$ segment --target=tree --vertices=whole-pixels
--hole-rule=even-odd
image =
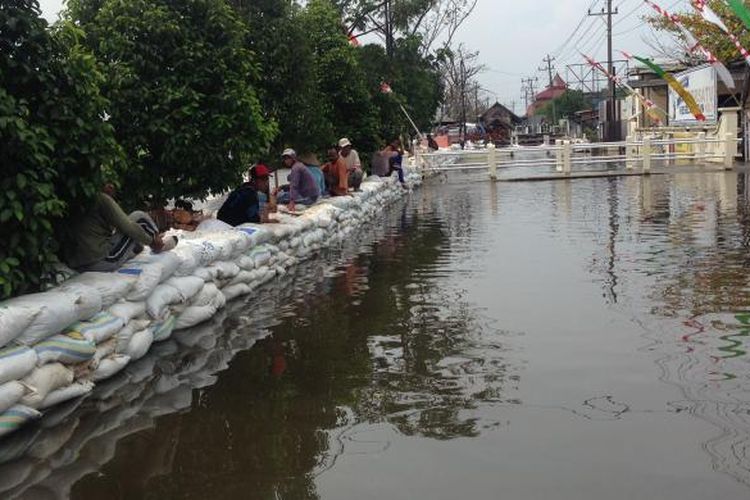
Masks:
[[[155,207],[174,197],[204,197],[210,192],[219,192],[236,183],[250,161],[266,150],[276,131],[276,124],[264,115],[256,90],[259,75],[254,55],[246,46],[247,29],[231,8],[222,0],[70,0],[68,15],[86,31],[86,41],[98,57],[106,78],[104,91],[111,103],[107,111],[115,128],[117,138],[127,154],[128,168],[122,172],[123,194],[134,204],[149,201]]]
[[[723,61],[730,61],[740,59],[741,55],[728,36],[718,27],[711,23],[706,22],[698,13],[693,10],[688,13],[673,14],[695,35],[697,39],[719,59]],[[670,21],[656,14],[645,19],[658,31],[668,33],[679,42],[675,45],[665,44],[656,37],[648,43],[662,56],[688,64],[698,63],[698,55],[693,53],[680,30]],[[750,46],[750,36],[741,20],[737,18],[725,2],[718,0],[709,0],[708,4],[715,13],[720,16],[729,30],[737,36],[745,47]]]
[[[103,80],[93,57],[81,44],[82,32],[67,22],[50,31],[41,17],[38,2],[26,0],[6,0],[0,4],[0,141],[0,168],[3,172],[0,189],[0,298],[36,290],[42,286],[43,277],[53,268],[57,246],[54,230],[62,225],[65,217],[84,207],[101,186],[102,167],[114,167],[120,158],[111,125],[102,118],[108,103],[99,92]]]
[[[278,124],[279,133],[272,144],[273,151],[281,151],[284,147],[314,144],[322,137],[334,136],[330,123],[322,118],[326,116],[326,99],[319,89],[314,74],[314,56],[312,46],[300,18],[300,8],[286,0],[228,0],[248,26],[247,46],[255,55],[264,77],[257,82],[258,93],[265,112]]]
[[[560,118],[572,118],[576,113],[587,109],[591,109],[592,103],[587,100],[582,91],[578,90],[567,90],[563,94],[541,108],[537,113],[544,116],[551,121]]]

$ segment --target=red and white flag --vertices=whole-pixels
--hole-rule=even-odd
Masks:
[[[381,93],[388,94],[392,93],[393,92],[391,86],[386,82],[382,82],[380,86],[380,89]]]

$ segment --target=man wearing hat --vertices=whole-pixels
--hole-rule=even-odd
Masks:
[[[338,144],[340,152],[340,155],[346,165],[349,174],[348,181],[348,185],[358,192],[363,179],[363,171],[362,171],[360,158],[357,151],[353,149],[351,142],[348,138],[341,138]]]
[[[236,226],[247,223],[258,223],[263,221],[261,206],[261,199],[266,200],[269,187],[269,170],[267,166],[262,164],[257,164],[250,171],[250,181],[243,184],[229,195],[219,211],[217,217],[218,219],[231,225]]]
[[[287,204],[288,210],[294,212],[297,203],[308,205],[315,203],[321,194],[317,180],[305,165],[297,159],[297,154],[293,149],[289,148],[283,151],[282,156],[282,161],[285,167],[291,169],[289,177],[289,190],[278,194],[278,203]]]

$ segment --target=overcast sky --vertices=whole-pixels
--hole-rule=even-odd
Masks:
[[[589,7],[594,11],[600,11],[607,0],[479,0],[477,7],[456,38],[472,50],[479,50],[481,61],[487,69],[480,78],[482,87],[494,98],[510,107],[515,100],[516,112],[522,112],[521,78],[537,76],[541,87],[547,82],[546,73],[538,72],[547,53],[558,59],[554,63],[562,77],[566,79],[566,65],[582,62],[577,49],[600,59],[606,58],[606,41],[603,17],[584,17]],[[642,22],[642,17],[650,12],[642,0],[613,0],[620,13],[614,19],[614,48],[647,55],[651,51],[641,39],[651,30]],[[62,8],[63,0],[39,0],[47,20],[54,20]],[[660,0],[662,7],[674,10],[684,9],[690,3],[686,0]],[[583,19],[583,24],[565,47],[563,46]]]

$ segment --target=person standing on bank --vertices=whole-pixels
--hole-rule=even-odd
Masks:
[[[282,154],[282,162],[285,167],[292,170],[288,178],[289,182],[289,187],[288,191],[278,193],[278,203],[282,204],[286,204],[289,211],[295,211],[297,203],[308,205],[315,203],[321,195],[317,180],[305,165],[297,159],[297,154],[293,149],[287,148]]]
[[[177,243],[177,238],[173,236],[165,241],[152,218],[144,211],[135,211],[128,215],[113,198],[115,191],[113,184],[107,184],[95,197],[92,204],[86,212],[70,220],[67,226],[63,258],[71,268],[80,272],[90,271],[107,272],[115,271],[142,251],[144,246],[149,246],[155,254],[173,249]]]
[[[340,155],[346,165],[348,173],[348,185],[358,192],[364,176],[359,155],[357,151],[353,149],[352,144],[348,138],[343,138],[339,140],[338,146]]]

